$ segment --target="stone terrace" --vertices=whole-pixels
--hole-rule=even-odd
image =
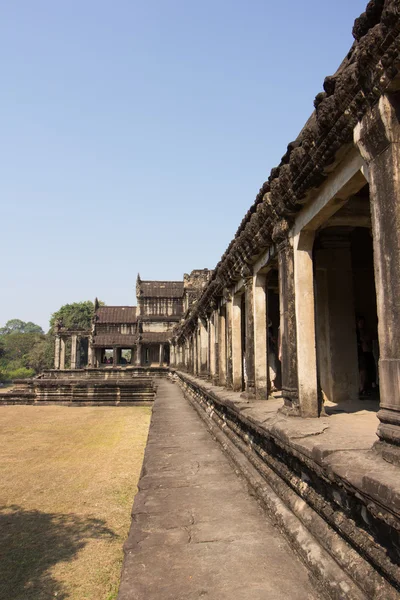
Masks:
[[[221,449],[210,436],[197,415],[184,398],[179,386],[161,381],[154,409],[139,490],[134,503],[132,528],[125,546],[126,554],[118,600],[173,600],[205,597],[210,600],[252,600],[277,599],[315,600],[320,597],[306,570],[277,529],[271,524],[254,498],[249,495],[244,483],[235,473]]]

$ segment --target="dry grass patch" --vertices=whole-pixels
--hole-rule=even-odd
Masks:
[[[0,414],[0,597],[9,600],[46,600],[52,598],[67,600],[112,600],[116,598],[122,560],[122,546],[130,526],[130,512],[141,468],[152,408],[144,407],[61,407],[1,406]]]

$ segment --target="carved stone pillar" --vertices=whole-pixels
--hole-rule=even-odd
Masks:
[[[82,364],[82,339],[79,335],[77,338],[77,342],[76,361],[76,367],[77,369],[81,368]]]
[[[208,375],[208,362],[207,358],[208,354],[208,333],[207,328],[205,324],[200,317],[198,324],[199,329],[198,344],[199,344],[198,349],[198,371],[199,375],[204,377]]]
[[[75,334],[71,336],[71,364],[70,368],[72,369],[76,369],[77,367],[77,334],[76,336]]]
[[[118,362],[118,348],[114,347],[113,350],[113,365],[114,367],[117,366]]]
[[[241,315],[242,297],[239,293],[233,296],[232,303],[230,329],[231,329],[232,351],[232,386],[235,391],[242,391],[243,373],[242,338],[242,322]]]
[[[176,365],[176,347],[175,343],[171,343],[170,346],[170,366],[175,367]]]
[[[227,384],[227,367],[226,344],[226,306],[224,305],[220,307],[218,315],[218,347],[219,351],[218,368],[218,381],[219,385],[224,386]]]
[[[280,340],[282,375],[282,395],[284,399],[284,411],[289,414],[300,415],[298,394],[297,353],[295,298],[294,269],[294,256],[293,247],[287,237],[280,242],[278,249],[279,281],[280,307]]]
[[[136,346],[136,366],[140,367],[141,365],[142,367],[142,346],[140,342],[138,342]]]
[[[257,399],[265,399],[267,396],[268,379],[267,372],[268,365],[267,354],[267,318],[266,311],[267,307],[266,286],[266,274],[256,274],[253,278],[254,329],[254,351],[255,373],[255,386]]]
[[[198,376],[199,372],[199,342],[198,337],[199,339],[199,334],[198,329],[195,329],[195,330],[192,337],[193,343],[193,374]]]
[[[220,358],[219,351],[219,314],[217,306],[213,313],[214,338],[214,364],[213,383],[216,384],[218,383],[219,375],[219,362]]]
[[[254,332],[254,308],[253,285],[253,278],[251,274],[245,278],[245,336],[246,340],[245,349],[246,373],[245,390],[246,398],[255,398],[255,361]]]
[[[297,357],[299,401],[301,416],[306,417],[319,417],[319,409],[317,375],[317,365],[315,319],[314,287],[313,250],[315,231],[302,231],[293,239],[294,249],[295,302],[296,318],[297,342],[298,353]],[[342,293],[346,287],[347,281],[336,287]],[[350,322],[350,334],[354,326],[354,312],[350,315],[353,320],[353,326]],[[348,307],[352,310],[353,304]],[[344,340],[341,347],[345,346]],[[331,295],[335,295],[335,289]]]
[[[380,405],[378,435],[380,439],[376,446],[385,454],[387,459],[393,462],[400,462],[400,231],[400,128],[399,120],[400,102],[400,92],[380,97],[379,103],[367,114],[355,130],[355,142],[368,166],[374,253],[375,284],[377,296],[378,330],[380,354],[379,365]]]
[[[94,348],[92,349],[93,353],[93,359],[92,366],[96,368],[100,367],[103,362],[105,354],[101,348]]]
[[[60,343],[60,370],[64,370],[65,368],[65,358],[66,352],[65,343],[65,339],[62,337],[61,336]]]
[[[60,363],[61,343],[61,339],[60,335],[56,335],[55,338],[55,345],[54,364],[54,368],[56,369],[60,369]]]
[[[227,387],[232,388],[233,386],[233,376],[232,353],[232,296],[228,293],[226,296],[226,317],[225,321],[226,325],[226,383]]]
[[[163,365],[163,344],[161,343],[159,347],[159,364],[161,368]]]
[[[208,364],[209,371],[209,375],[214,382],[216,372],[215,365],[215,330],[214,317],[214,313],[212,313],[208,321],[208,347],[209,365]]]
[[[95,365],[95,351],[93,347],[93,341],[91,336],[88,340],[88,366],[89,368],[93,368]]]

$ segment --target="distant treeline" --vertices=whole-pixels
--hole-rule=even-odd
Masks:
[[[66,327],[81,329],[90,329],[92,319],[94,312],[94,304],[90,301],[86,301],[64,305],[50,317],[50,329],[46,335],[41,327],[32,322],[27,322],[17,319],[9,320],[0,330],[0,382],[10,381],[14,379],[31,377],[46,369],[52,368],[54,363],[54,332],[56,324],[60,322]],[[68,363],[68,351],[67,353],[67,365]]]

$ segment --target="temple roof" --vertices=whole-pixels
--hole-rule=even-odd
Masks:
[[[137,322],[136,311],[136,307],[130,306],[102,306],[97,309],[96,313],[97,317],[97,323],[102,324],[113,324],[118,323],[124,324],[135,323]]]
[[[140,297],[145,298],[155,297],[170,298],[182,298],[184,293],[184,285],[183,281],[141,281],[140,279],[138,289]]]

